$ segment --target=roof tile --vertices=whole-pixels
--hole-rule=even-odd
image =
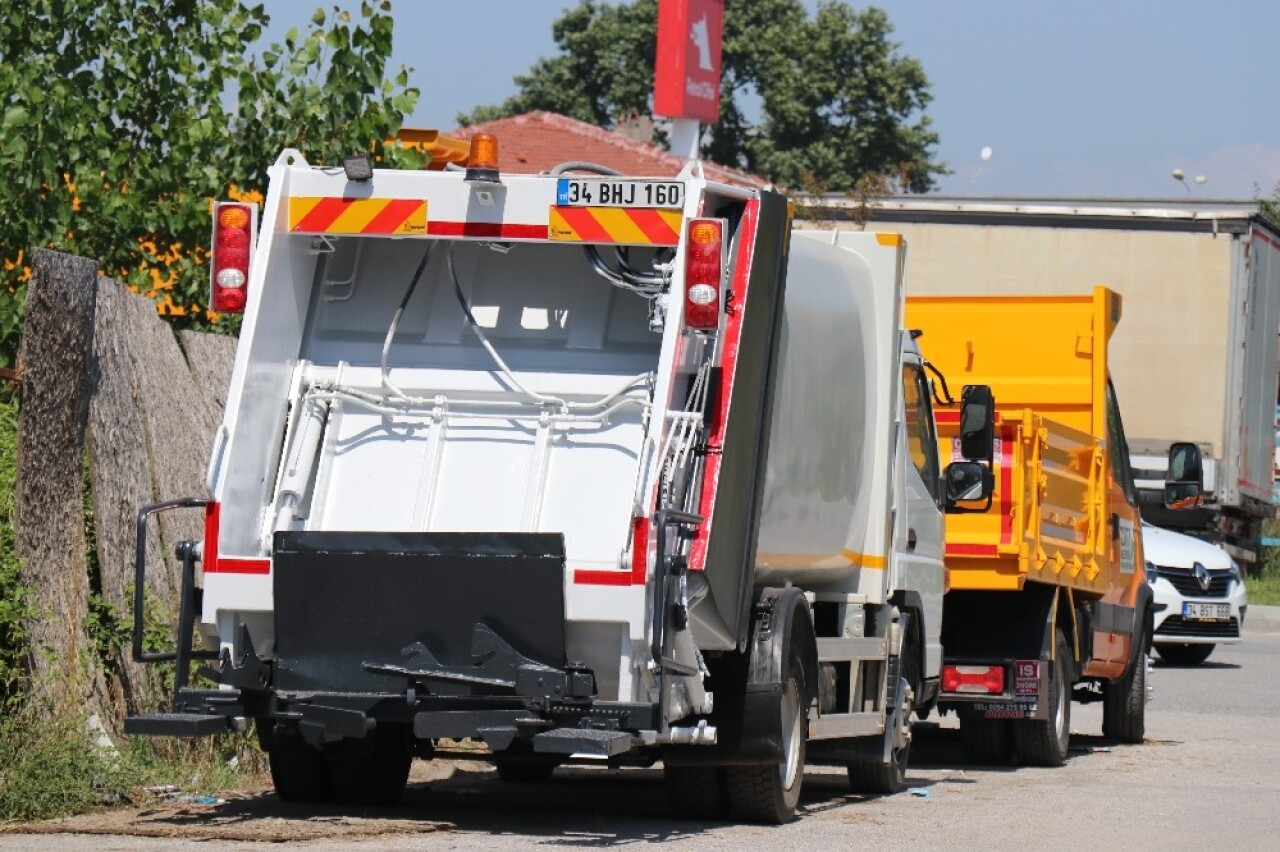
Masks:
[[[499,139],[499,157],[504,171],[515,173],[544,173],[566,162],[586,162],[601,165],[628,175],[673,176],[683,168],[685,161],[676,155],[652,145],[632,140],[623,135],[552,112],[535,111],[524,114],[483,123],[452,131],[450,135],[466,139],[478,132],[492,133]],[[749,188],[765,188],[771,185],[765,178],[703,160],[703,167],[707,178]]]

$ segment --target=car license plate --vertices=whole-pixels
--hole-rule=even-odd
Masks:
[[[684,201],[684,184],[675,181],[633,180],[613,180],[590,178],[560,178],[557,183],[557,205],[562,206],[585,206],[643,208],[682,209]]]
[[[1183,617],[1190,620],[1209,621],[1217,621],[1228,620],[1230,616],[1230,608],[1228,604],[1215,604],[1183,602]]]

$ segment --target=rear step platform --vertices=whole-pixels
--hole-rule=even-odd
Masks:
[[[194,738],[225,733],[231,730],[228,717],[220,715],[214,715],[190,713],[170,713],[126,717],[124,725],[125,733],[129,735],[152,736],[164,736]]]

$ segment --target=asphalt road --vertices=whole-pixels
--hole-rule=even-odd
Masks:
[[[1146,744],[1135,746],[1110,745],[1101,739],[1101,707],[1073,705],[1071,757],[1064,768],[977,769],[964,765],[953,720],[919,726],[907,780],[913,792],[873,799],[849,793],[842,770],[810,768],[798,820],[779,828],[676,821],[667,816],[660,770],[560,769],[550,783],[506,786],[482,764],[455,772],[450,779],[413,784],[400,806],[377,813],[284,809],[284,828],[271,839],[309,850],[384,849],[506,850],[550,846],[605,848],[646,844],[715,850],[868,848],[983,849],[1280,849],[1280,633],[1248,632],[1244,644],[1218,648],[1208,662],[1195,668],[1154,667],[1155,701],[1149,708]],[[265,844],[231,843],[236,834],[208,833],[203,841],[179,830],[180,819],[168,818],[176,835],[165,838],[71,834],[0,836],[0,849],[113,850],[265,848]],[[268,814],[279,825],[282,806],[271,796],[224,805],[224,823],[245,828]]]

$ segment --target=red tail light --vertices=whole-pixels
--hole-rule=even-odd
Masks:
[[[970,693],[1001,694],[1004,690],[1004,667],[998,666],[942,666],[942,691],[952,693]]]
[[[214,220],[212,249],[210,309],[220,313],[241,313],[245,310],[250,259],[252,255],[255,219],[255,208],[245,204],[217,203],[214,208]]]
[[[723,278],[725,255],[724,233],[725,219],[693,219],[689,221],[686,251],[684,319],[686,327],[701,330],[715,330],[719,328],[723,307]]]

